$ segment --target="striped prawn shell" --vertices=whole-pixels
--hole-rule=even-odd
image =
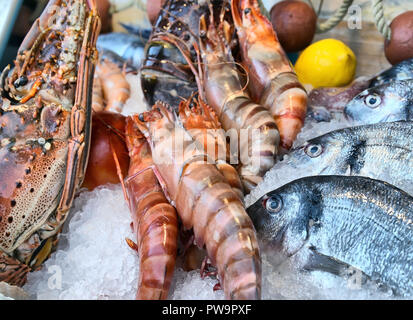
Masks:
[[[303,126],[307,108],[307,93],[299,81],[287,56],[284,51],[270,22],[261,12],[257,0],[235,0],[231,2],[232,13],[238,36],[241,50],[242,62],[249,75],[251,80],[249,84],[254,100],[267,108],[275,119],[281,138],[280,148],[287,150],[291,148],[294,141]]]
[[[238,170],[246,190],[251,190],[259,183],[266,172],[274,166],[277,152],[277,147],[280,139],[276,123],[266,108],[253,102],[249,97],[243,96],[239,96],[227,102],[224,106],[222,120],[224,128],[237,128],[241,137],[239,147],[240,165]]]
[[[126,180],[125,186],[128,196],[133,222],[133,229],[137,237],[137,246],[140,262],[138,290],[136,298],[140,300],[150,300],[167,299],[174,271],[177,251],[178,227],[178,220],[176,211],[166,198],[155,174],[150,148],[145,138],[139,131],[132,117],[126,119],[126,140],[130,156],[129,176]]]
[[[288,151],[292,146],[298,134],[301,130],[303,126],[307,110],[307,101],[308,99],[307,92],[298,80],[296,74],[292,72],[287,72],[280,74],[271,80],[268,86],[263,92],[261,98],[261,104],[268,107],[277,125],[277,127],[280,133],[281,142],[280,147]]]
[[[199,142],[203,146],[204,150],[214,162],[221,173],[229,184],[240,197],[240,199],[244,199],[244,192],[242,182],[237,171],[228,161],[230,160],[229,151],[227,144],[225,132],[222,128],[217,116],[210,106],[205,103],[200,97],[198,99],[194,97],[185,101],[182,101],[179,107],[179,117],[182,122],[184,127],[190,134],[194,140]]]
[[[240,163],[238,170],[246,191],[250,191],[262,180],[262,176],[274,165],[280,139],[276,123],[267,108],[254,102],[244,89],[233,57],[224,36],[220,34],[222,27],[216,28],[211,14],[208,27],[205,15],[201,17],[200,28],[205,32],[206,37],[202,38],[200,44],[200,51],[203,62],[203,80],[205,95],[209,105],[215,110],[224,130],[236,130],[239,137],[247,135],[248,139],[240,139],[239,149],[240,155]],[[254,132],[259,134],[249,138]]]
[[[157,103],[150,112],[142,117],[147,121],[139,123],[139,127],[150,142],[155,163],[164,182],[170,199],[176,208],[185,229],[193,229],[196,243],[200,248],[205,246],[212,263],[217,267],[219,276],[227,299],[259,299],[261,295],[261,259],[255,229],[238,195],[227,182],[216,166],[205,161],[208,156],[204,152],[179,124],[176,116],[165,105]],[[173,145],[172,149],[167,147]]]

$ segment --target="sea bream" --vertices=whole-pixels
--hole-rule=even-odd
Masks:
[[[263,182],[246,197],[245,201],[247,206],[267,192],[294,180],[307,176],[324,175],[341,175],[364,176],[385,181],[413,195],[413,121],[401,122],[383,123],[346,128],[334,131],[308,141],[284,157],[283,161],[278,162],[265,176]]]
[[[359,270],[370,279],[392,289],[396,295],[413,296],[413,197],[402,191],[384,182],[364,177],[330,176],[315,176],[297,180],[265,195],[249,208],[248,212],[262,242],[261,248],[263,252],[279,255],[285,259],[292,258],[298,270],[323,271],[343,276],[351,267]]]
[[[368,89],[362,92],[349,102],[344,109],[344,114],[353,121],[362,124],[369,124],[383,122],[389,122],[403,120],[413,120],[413,79],[408,80],[395,81]]]
[[[372,77],[361,77],[357,79],[347,87],[333,88],[328,87],[315,89],[310,92],[309,97],[308,116],[318,122],[329,121],[333,118],[333,113],[342,113],[345,106],[359,94],[366,90],[379,86],[386,85],[392,82],[404,80],[413,79],[413,58],[404,61]]]

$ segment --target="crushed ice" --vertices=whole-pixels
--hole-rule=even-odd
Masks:
[[[69,219],[63,232],[57,250],[45,263],[41,270],[30,274],[24,289],[34,299],[134,299],[137,289],[139,265],[138,256],[126,243],[125,238],[135,239],[130,227],[129,211],[120,186],[108,185],[91,192],[83,191],[75,200]],[[348,280],[324,273],[303,273],[295,270],[293,258],[275,268],[269,261],[269,253],[263,253],[263,274],[262,299],[384,299],[389,297],[389,293],[380,293],[372,283],[367,289],[362,289]],[[208,277],[201,279],[199,270],[187,272],[178,267],[175,273],[170,295],[171,299],[223,300],[223,290],[215,291],[213,289],[217,282],[216,278]]]

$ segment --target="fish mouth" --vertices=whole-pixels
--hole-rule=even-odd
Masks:
[[[267,213],[262,204],[265,198],[265,196],[256,201],[256,202],[246,209],[247,213],[251,219],[253,223],[256,230],[257,234],[260,239],[265,245],[267,247],[278,250],[281,250],[281,246],[283,242],[285,233],[287,228],[286,227],[282,227],[278,229],[273,232],[269,231],[272,229],[269,226],[271,222],[271,218],[269,218]]]
[[[262,198],[252,205],[246,210],[254,225],[260,245],[260,248],[262,252],[268,253],[268,258],[271,264],[276,267],[281,264],[290,257],[285,251],[283,247],[284,242],[287,229],[287,227],[285,226],[278,230],[272,232],[269,226],[270,222],[261,204],[263,200]]]
[[[352,113],[349,110],[349,105],[346,105],[343,109],[343,115],[346,121],[350,121],[349,122],[354,120],[350,113]]]
[[[246,209],[247,213],[251,219],[254,225],[258,232],[259,226],[259,216],[263,216],[264,212],[260,212],[264,210],[263,209],[261,204],[262,202],[262,198],[260,198],[260,199]]]

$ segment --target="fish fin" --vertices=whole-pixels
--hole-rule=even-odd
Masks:
[[[313,245],[308,248],[309,252],[309,256],[305,264],[301,268],[302,270],[310,272],[315,271],[321,271],[330,273],[343,278],[347,280],[347,284],[348,288],[360,289],[366,284],[369,279],[375,283],[379,291],[384,293],[392,291],[394,295],[398,295],[397,289],[391,288],[374,277],[370,277],[361,270],[346,263],[323,254],[319,253]]]
[[[312,246],[308,248],[309,250],[309,255],[308,259],[305,264],[302,268],[306,271],[323,271],[331,273],[340,276],[347,274],[347,270],[352,267],[345,263],[333,258],[323,254],[319,253],[315,247]]]
[[[136,25],[119,22],[119,25],[123,28],[130,34],[138,36],[141,40],[143,44],[147,42],[149,39],[153,29],[143,28]]]

